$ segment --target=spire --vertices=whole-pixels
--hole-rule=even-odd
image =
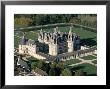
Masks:
[[[42,32],[42,29],[39,31]]]
[[[41,28],[40,33],[42,36],[43,34],[43,32]]]
[[[58,31],[58,27],[54,28],[54,33],[57,33]]]
[[[44,35],[42,30],[41,28],[39,35],[40,35],[43,40],[44,36]]]
[[[72,25],[70,28],[69,35],[73,34],[72,33]]]
[[[44,34],[44,39],[47,39],[47,33]]]
[[[58,30],[58,25],[56,28],[57,32]]]
[[[23,45],[27,45],[26,44],[25,32],[23,32],[23,36],[20,42],[22,46]]]
[[[70,26],[70,30],[68,36],[68,40],[71,41],[72,41],[72,35],[73,37],[72,30],[73,26]]]
[[[21,38],[25,38],[25,32],[23,32],[23,37]]]

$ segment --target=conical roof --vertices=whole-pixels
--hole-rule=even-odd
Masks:
[[[23,36],[20,42],[21,45],[26,45],[26,42],[27,40],[24,35]]]

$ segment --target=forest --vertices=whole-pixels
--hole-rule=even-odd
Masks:
[[[24,27],[33,26],[44,25],[48,24],[63,23],[72,23],[86,26],[96,28],[97,26],[97,15],[95,14],[15,14],[14,17],[14,26],[15,28]]]

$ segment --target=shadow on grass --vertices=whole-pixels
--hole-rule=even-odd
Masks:
[[[39,60],[29,60],[29,62],[37,62]]]
[[[87,76],[97,76],[97,74],[87,74]]]
[[[75,67],[73,67],[72,66],[71,71],[73,71],[79,70],[85,68],[85,66],[79,66]]]
[[[89,38],[85,39],[81,39],[81,44],[82,46],[86,45],[89,46],[93,46],[97,45],[97,43],[94,39],[93,41],[94,38]]]

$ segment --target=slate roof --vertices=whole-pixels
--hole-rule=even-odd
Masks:
[[[22,45],[26,45],[26,42],[29,40],[27,39],[23,36],[21,40],[20,41],[21,46]]]

